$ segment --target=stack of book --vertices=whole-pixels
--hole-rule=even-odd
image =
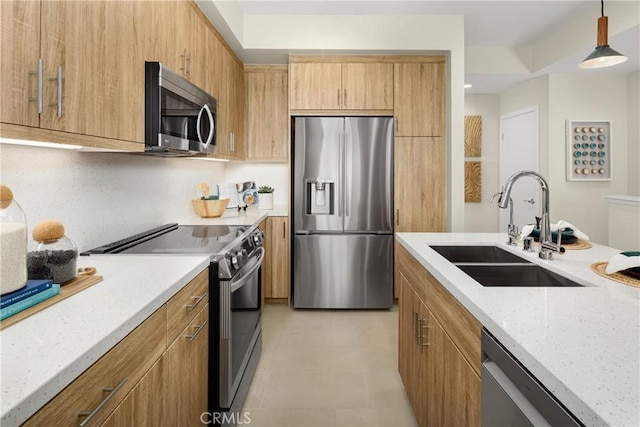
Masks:
[[[53,284],[53,280],[28,280],[26,286],[18,290],[0,296],[0,321],[14,315],[26,309],[42,302],[60,293],[60,284]]]

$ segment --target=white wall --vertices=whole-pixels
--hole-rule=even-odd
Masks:
[[[42,219],[58,219],[64,224],[67,236],[74,240],[81,251],[89,249],[170,222],[178,222],[193,215],[190,199],[197,195],[197,182],[206,182],[213,185],[224,181],[224,163],[174,158],[162,158],[129,154],[79,152],[58,149],[5,145],[0,146],[1,181],[12,189],[16,200],[26,212],[29,230]]]
[[[627,77],[627,109],[628,131],[628,165],[627,169],[628,173],[628,195],[640,196],[640,87],[639,83],[640,79],[640,71],[629,73]]]
[[[289,205],[290,184],[289,179],[289,165],[286,163],[248,163],[232,161],[226,164],[225,171],[225,178],[226,182],[236,182],[255,181],[258,186],[268,185],[274,188],[274,205]]]
[[[554,74],[549,76],[549,125],[548,129],[549,151],[547,160],[549,167],[547,176],[550,187],[552,221],[563,219],[569,221],[590,236],[593,241],[607,245],[608,239],[608,206],[602,195],[627,194],[628,183],[627,164],[627,75]],[[583,120],[612,120],[612,124],[613,180],[608,182],[566,182],[566,160],[565,123],[566,119]]]
[[[465,203],[465,232],[496,232],[500,231],[498,226],[499,222],[499,209],[496,201],[489,203],[490,197],[500,189],[499,176],[499,125],[500,119],[498,95],[466,95],[465,100],[465,115],[478,115],[482,117],[482,149],[480,158],[466,158],[468,160],[481,162],[482,195],[480,203]]]

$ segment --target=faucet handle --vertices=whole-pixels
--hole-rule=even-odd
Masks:
[[[492,195],[490,199],[490,203],[492,203],[497,196],[500,196],[500,199],[503,193],[502,191],[497,193],[496,193]],[[498,201],[500,200],[499,198]]]

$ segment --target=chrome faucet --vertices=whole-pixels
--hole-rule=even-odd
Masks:
[[[519,237],[518,228],[514,223],[513,212],[513,201],[511,197],[508,198],[510,208],[509,215],[508,234],[509,238],[507,242],[508,245],[517,245],[516,241]],[[501,202],[504,190],[500,192],[496,193],[490,198],[490,203],[492,203],[496,196],[500,196],[499,200]]]
[[[537,172],[528,170],[524,170],[515,173],[508,178],[503,191],[503,195],[499,202],[499,207],[503,209],[507,208],[508,199],[509,199],[513,184],[520,178],[524,176],[530,176],[537,180],[541,187],[543,200],[542,213],[540,228],[540,245],[539,258],[547,260],[552,260],[553,252],[557,252],[561,253],[560,238],[557,245],[552,240],[552,236],[550,228],[549,205],[549,187],[545,179]]]

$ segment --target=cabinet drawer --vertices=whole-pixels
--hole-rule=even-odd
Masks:
[[[209,300],[209,288],[208,284],[209,280],[208,269],[206,269],[195,278],[172,298],[167,304],[167,313],[168,317],[167,330],[167,347],[178,337],[181,332]]]
[[[26,422],[25,426],[60,425],[68,426],[79,425],[84,422],[88,425],[100,425],[132,389],[166,349],[166,305],[159,309],[56,396]],[[84,417],[80,413],[86,413]]]

